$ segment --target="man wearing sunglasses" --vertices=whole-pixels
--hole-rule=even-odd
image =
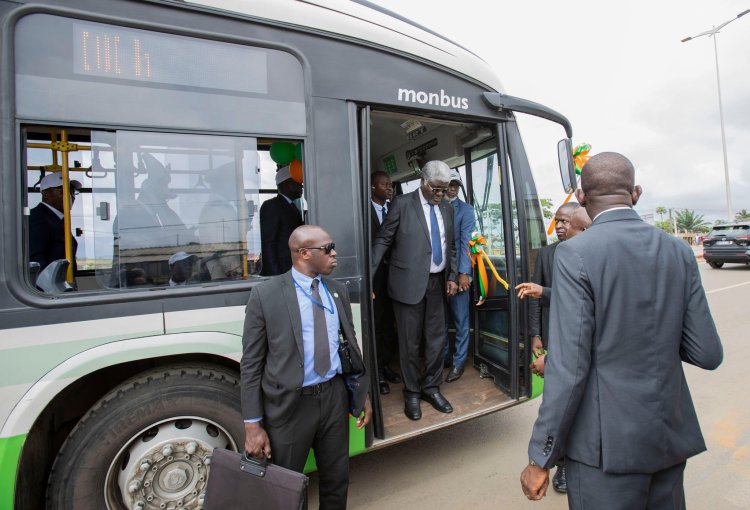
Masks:
[[[76,253],[77,249],[77,241],[71,234],[65,232],[64,221],[64,205],[63,182],[61,173],[55,172],[46,175],[40,182],[40,189],[43,201],[31,210],[29,218],[29,261],[39,263],[40,272],[53,261],[66,258],[65,249],[65,235],[71,235],[72,245],[72,259],[73,275],[77,273]],[[70,206],[72,210],[75,198],[82,186],[78,180],[69,180],[70,194]]]
[[[241,401],[245,427],[245,448],[252,456],[269,458],[277,465],[302,472],[310,449],[314,448],[319,474],[319,500],[321,509],[346,509],[348,484],[349,412],[357,417],[356,426],[361,429],[369,423],[371,411],[368,395],[362,403],[360,397],[367,394],[367,378],[362,379],[362,391],[350,398],[342,375],[342,365],[339,354],[339,334],[348,342],[352,357],[361,357],[356,338],[348,292],[345,285],[327,277],[337,265],[335,246],[329,234],[319,226],[307,225],[294,229],[288,241],[292,262],[292,270],[253,287],[246,310],[241,363]]]
[[[446,297],[455,295],[458,289],[457,282],[456,249],[454,241],[452,208],[445,198],[450,180],[450,168],[441,161],[430,161],[424,165],[419,190],[394,198],[385,220],[373,241],[373,249],[371,274],[375,273],[389,249],[388,293],[392,301],[397,325],[401,369],[404,382],[405,414],[409,419],[417,420],[421,418],[420,398],[428,402],[439,412],[450,413],[454,410],[439,388],[442,379]],[[424,350],[424,371],[419,355]]]

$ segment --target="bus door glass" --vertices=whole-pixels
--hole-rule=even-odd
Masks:
[[[473,268],[473,284],[472,305],[473,311],[474,366],[478,368],[482,377],[492,377],[498,387],[512,394],[512,373],[516,368],[511,351],[513,333],[511,319],[509,291],[495,275],[510,285],[508,267],[513,265],[514,244],[507,242],[506,233],[508,229],[506,195],[503,185],[503,171],[498,161],[497,140],[493,138],[468,150],[469,169],[467,178],[475,211],[477,232],[481,237],[475,249],[481,248],[487,256],[483,257],[484,271],[477,262]]]

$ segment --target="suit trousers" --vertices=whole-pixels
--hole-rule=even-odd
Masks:
[[[321,510],[338,510],[346,508],[349,479],[349,438],[348,395],[341,376],[335,376],[331,385],[325,386],[319,395],[301,395],[298,406],[288,421],[280,426],[266,426],[272,452],[271,461],[275,464],[299,472],[303,471],[310,449],[314,450],[319,476],[319,501]]]
[[[437,391],[442,380],[443,358],[443,351],[445,340],[445,310],[446,304],[444,272],[430,274],[425,295],[417,304],[408,304],[393,300],[393,309],[397,324],[400,360],[405,395],[419,395],[423,392],[433,393]],[[420,352],[422,346],[424,353],[424,372],[420,360]]]
[[[686,509],[684,496],[683,477],[686,461],[652,474],[615,474],[605,473],[600,469],[566,458],[565,463],[568,489],[567,493],[570,510],[682,510]]]
[[[452,365],[456,367],[463,367],[468,357],[468,352],[470,333],[469,315],[470,311],[470,291],[465,291],[448,298],[448,311],[446,315],[453,322],[456,331],[455,348],[452,359]],[[450,344],[447,332],[448,320],[446,320],[446,324],[445,345],[443,355],[445,362],[451,362],[449,344]]]

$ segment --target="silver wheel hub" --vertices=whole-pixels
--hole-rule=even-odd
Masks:
[[[155,424],[130,439],[113,461],[108,471],[105,492],[109,509],[120,509],[123,502],[128,510],[154,510],[201,509],[208,474],[211,454],[216,447],[229,447],[236,450],[236,446],[228,432],[212,421],[193,417],[179,417]]]

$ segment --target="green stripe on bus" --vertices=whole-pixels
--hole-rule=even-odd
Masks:
[[[7,510],[11,510],[14,505],[14,490],[20,453],[27,436],[25,434],[7,438],[0,438],[0,486],[2,489],[0,492],[0,509]]]
[[[40,345],[3,350],[0,356],[0,387],[35,382],[62,362],[75,355],[95,347],[116,341],[130,339],[126,337],[110,337]],[[162,335],[162,331],[144,332],[141,335]],[[24,361],[19,363],[19,359]]]

